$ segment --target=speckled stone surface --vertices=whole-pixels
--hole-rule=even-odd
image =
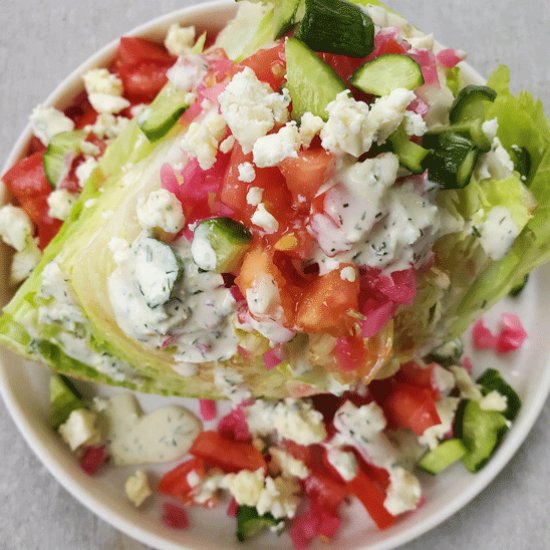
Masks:
[[[101,46],[151,18],[197,2],[186,0],[0,0],[0,159],[5,158],[26,121],[33,106],[45,98],[62,78]],[[444,44],[468,50],[471,63],[486,75],[502,61],[511,67],[515,88],[523,87],[539,95],[550,111],[550,2],[546,0],[394,0],[389,3],[421,28],[432,30]],[[18,433],[4,406],[0,402],[0,550],[142,550],[146,547],[121,534],[80,505],[45,470]],[[546,407],[523,447],[492,484],[469,505],[444,524],[407,546],[408,550],[440,549],[542,549],[550,547],[550,515],[548,511],[550,492],[550,402]]]

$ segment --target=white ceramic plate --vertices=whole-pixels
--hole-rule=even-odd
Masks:
[[[420,510],[403,518],[392,528],[383,532],[377,531],[362,508],[356,504],[346,509],[343,528],[333,546],[341,550],[369,550],[394,548],[411,540],[447,519],[483,490],[507,463],[525,439],[541,410],[550,390],[550,371],[548,364],[550,342],[537,327],[550,325],[550,266],[536,273],[520,301],[505,301],[488,315],[495,321],[503,311],[513,311],[519,314],[529,334],[528,344],[520,351],[501,360],[490,354],[471,354],[480,371],[492,365],[499,368],[522,396],[524,406],[510,433],[491,462],[477,475],[468,474],[459,464],[438,478],[422,477],[426,503]],[[75,459],[48,424],[48,371],[3,351],[0,355],[0,387],[4,400],[19,429],[34,452],[63,486],[87,507],[103,519],[135,539],[162,550],[188,549],[217,550],[222,543],[224,549],[244,549],[234,538],[234,521],[226,517],[223,505],[212,511],[191,509],[191,528],[183,532],[169,530],[159,521],[160,509],[158,499],[153,500],[141,511],[135,510],[125,498],[123,488],[125,479],[132,471],[128,469],[107,468],[95,478],[90,478],[82,472]],[[218,30],[235,10],[234,2],[224,1],[192,7],[155,20],[129,33],[160,40],[171,23],[177,21],[207,30]],[[94,56],[64,81],[46,102],[64,108],[81,88],[81,75],[90,68],[105,65],[113,55],[116,47],[114,42]],[[250,548],[269,548],[274,550],[292,547],[289,538],[266,535],[250,544]],[[171,402],[180,402],[196,411],[196,403],[189,400],[151,396],[139,396],[146,411]],[[18,141],[6,163],[6,168],[22,156],[30,136],[28,127]],[[4,248],[0,248],[0,285],[5,285],[10,253]],[[83,391],[90,395],[107,395],[121,390],[82,384]],[[0,286],[0,299],[3,304],[10,298],[8,289]],[[170,465],[151,469],[152,473],[166,471]],[[478,81],[480,76],[472,72],[471,78]],[[317,543],[318,548],[327,548],[325,544]]]

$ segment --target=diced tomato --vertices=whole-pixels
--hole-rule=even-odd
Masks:
[[[387,419],[391,426],[395,428],[409,428],[419,436],[423,434],[425,430],[433,426],[442,423],[437,412],[431,390],[424,389],[402,382],[398,382],[394,386],[383,402],[383,409]]]
[[[388,512],[384,506],[386,495],[384,491],[366,473],[360,469],[358,475],[351,481],[347,485],[349,491],[360,501],[380,530],[383,530],[389,527],[395,522],[395,518]]]
[[[193,489],[188,480],[188,476],[193,472],[202,480],[205,476],[204,462],[198,458],[194,458],[184,462],[165,474],[161,479],[157,487],[158,492],[164,495],[176,498],[188,504],[193,501],[191,494]]]
[[[321,333],[325,332],[336,335],[344,335],[349,333],[355,321],[348,313],[358,309],[359,283],[358,279],[352,282],[341,278],[339,269],[314,279],[305,290],[298,306],[296,324],[302,331],[310,333]]]
[[[30,141],[27,156],[31,156],[33,154],[37,152],[43,152],[47,149],[46,148],[40,140],[40,139],[35,136],[33,136]]]
[[[308,510],[296,516],[293,520],[289,531],[289,535],[293,543],[295,550],[303,550],[309,546],[313,540],[319,536],[330,539],[334,537],[341,525],[341,520],[336,513],[326,510],[312,502]]]
[[[343,371],[350,372],[358,370],[364,364],[367,354],[364,338],[356,336],[343,336],[338,339],[334,351],[337,360]]]
[[[323,508],[332,511],[336,511],[342,502],[350,492],[344,483],[337,481],[335,477],[331,476],[328,470],[324,471],[319,468],[315,472],[313,470],[304,483],[306,493],[311,500],[319,505]]]
[[[47,199],[52,189],[45,175],[43,165],[43,152],[38,152],[21,160],[12,167],[2,178],[9,190],[37,227],[40,248],[45,248],[61,227],[62,222],[51,218],[48,214],[49,209]]]
[[[163,503],[162,509],[163,511],[162,516],[162,520],[165,525],[173,529],[186,529],[189,525],[189,523],[186,512],[181,507],[174,505],[170,503]]]
[[[439,390],[434,385],[433,381],[435,364],[433,363],[426,365],[426,367],[421,367],[412,361],[401,366],[399,371],[396,376],[399,381],[429,390],[434,400],[438,400],[440,396]]]
[[[95,124],[96,120],[97,120],[98,114],[91,105],[87,105],[85,109],[82,113],[75,117],[75,125],[76,129],[82,129],[87,126]]]
[[[108,462],[110,458],[108,452],[107,448],[104,444],[103,446],[89,447],[86,449],[80,460],[80,466],[88,475],[92,476],[96,474],[98,470]]]
[[[190,454],[196,457],[201,458],[209,465],[216,466],[227,472],[237,472],[244,469],[254,471],[260,468],[266,471],[266,463],[262,453],[251,444],[232,441],[223,437],[218,433],[213,431],[204,431],[195,440],[190,450]]]
[[[169,54],[164,47],[156,43],[141,38],[131,37],[122,37],[118,47],[115,64],[124,86],[125,95],[131,102],[152,101],[167,81],[166,71],[175,63],[176,59]]]
[[[356,58],[343,55],[328,53],[322,53],[321,58],[334,69],[339,76],[345,81],[348,81],[349,79],[358,68],[366,62],[366,58]]]
[[[284,41],[280,41],[276,46],[269,48],[264,48],[259,50],[251,56],[238,63],[238,67],[250,67],[255,73],[259,80],[269,84],[274,91],[278,91],[284,83],[286,70],[285,51],[285,46]]]
[[[293,196],[295,207],[309,211],[310,205],[319,189],[329,179],[334,167],[334,157],[320,146],[299,151],[297,159],[290,157],[285,159],[278,165],[279,169],[285,178],[287,186]]]

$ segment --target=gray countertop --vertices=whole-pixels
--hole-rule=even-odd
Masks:
[[[60,80],[102,45],[118,37],[131,28],[161,14],[198,2],[182,0],[60,0],[47,2],[35,0],[0,0],[0,159],[5,158],[23,127],[32,108],[47,96]],[[471,63],[486,75],[501,62],[510,65],[515,88],[525,88],[540,96],[550,111],[550,63],[548,55],[550,44],[550,3],[546,0],[477,0],[394,0],[389,3],[421,28],[432,30],[444,44],[468,50]],[[47,472],[27,446],[17,431],[4,406],[0,402],[0,454],[3,463],[0,474],[0,550],[92,549],[143,550],[144,546],[117,532],[75,501]],[[550,532],[548,505],[550,482],[550,403],[546,403],[543,413],[522,448],[498,477],[478,498],[447,522],[405,547],[409,549],[438,548],[443,549],[470,548],[501,549],[514,548],[547,549]]]

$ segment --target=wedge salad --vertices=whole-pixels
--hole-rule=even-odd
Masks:
[[[187,528],[186,506],[216,507],[225,497],[242,542],[267,529],[279,534],[287,529],[296,549],[338,535],[343,507],[356,497],[379,529],[386,529],[423,503],[418,468],[435,476],[459,461],[474,474],[487,463],[520,410],[522,400],[497,370],[490,369],[476,379],[460,338],[473,323],[474,346],[501,354],[519,350],[527,336],[517,315],[505,314],[496,333],[485,326],[481,316],[505,295],[520,293],[531,271],[550,259],[550,129],[541,104],[527,93],[511,94],[508,68],[500,66],[485,84],[476,82],[461,50],[447,49],[378,2],[332,0],[239,2],[237,14],[217,36],[180,24],[171,25],[163,44],[135,37],[122,37],[112,64],[83,74],[83,91],[67,109],[41,105],[30,115],[33,136],[26,155],[1,177],[0,238],[13,249],[10,283],[19,287],[0,318],[0,344],[55,371],[51,381],[51,422],[91,476],[108,462],[128,466],[174,462],[156,485],[139,469],[126,482],[127,497],[138,507],[155,491],[166,497],[162,519],[171,528]],[[83,399],[70,378],[152,393],[200,399],[200,419],[183,406],[172,405],[145,415],[131,392],[92,401]],[[231,411],[218,419],[216,400],[229,400]]]

